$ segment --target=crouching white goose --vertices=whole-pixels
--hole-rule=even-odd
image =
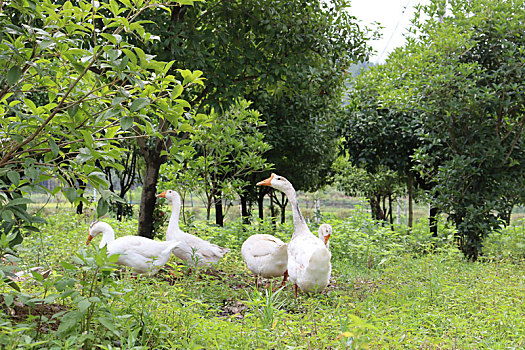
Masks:
[[[178,248],[174,253],[177,257],[189,263],[194,266],[201,266],[215,264],[230,250],[211,243],[205,240],[181,230],[179,226],[179,218],[181,206],[181,198],[177,191],[171,190],[167,190],[155,196],[167,199],[172,205],[172,210],[166,234],[166,240],[169,241],[175,240],[181,243]]]
[[[137,273],[145,273],[151,275],[155,274],[162,266],[166,264],[171,256],[172,252],[180,243],[176,241],[162,242],[139,236],[125,236],[115,239],[115,233],[112,227],[108,223],[99,221],[91,224],[89,230],[89,235],[86,244],[89,244],[91,240],[102,232],[102,238],[99,247],[101,248],[107,245],[107,252],[109,256],[119,254],[117,264],[122,265],[129,266]]]
[[[328,284],[331,273],[331,253],[320,239],[312,234],[306,223],[301,213],[298,205],[296,192],[292,185],[286,178],[272,173],[269,178],[256,184],[261,185],[270,186],[283,192],[287,197],[291,205],[294,224],[294,231],[291,239],[287,246],[288,258],[287,266],[289,278],[294,285],[294,289],[295,297],[297,297],[297,288],[304,292],[321,292]]]
[[[288,277],[287,268],[288,255],[287,250],[287,244],[278,238],[267,234],[257,234],[249,237],[243,244],[241,248],[241,254],[248,268],[255,276],[255,283],[256,287],[258,276],[269,278],[283,276],[282,286],[284,285]]]
[[[325,246],[329,249],[329,240],[331,236],[332,232],[332,226],[329,224],[325,223],[325,224],[320,225],[318,229],[318,235],[320,240],[324,242]]]

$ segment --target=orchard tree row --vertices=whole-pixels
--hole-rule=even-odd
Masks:
[[[431,225],[436,236],[435,216],[443,212],[457,229],[457,243],[466,256],[475,260],[481,252],[483,239],[491,232],[508,223],[513,206],[525,203],[525,147],[523,135],[525,120],[525,7],[524,1],[509,1],[475,0],[471,1],[433,0],[430,5],[419,8],[406,46],[395,51],[383,65],[373,67],[355,80],[350,93],[347,123],[344,130],[344,146],[347,161],[338,161],[338,168],[355,175],[342,178],[341,182],[348,192],[361,189],[372,201],[392,194],[400,183],[405,184],[411,194],[418,190],[424,193],[431,205]],[[361,167],[370,181],[364,185],[357,182],[354,167]]]
[[[244,215],[248,217],[253,202],[260,201],[266,193],[259,193],[251,186],[257,173],[274,168],[291,180],[299,190],[317,189],[325,183],[337,150],[337,130],[343,115],[340,102],[344,91],[345,70],[352,62],[366,59],[368,52],[366,42],[369,32],[359,29],[355,19],[345,11],[345,1],[304,3],[299,1],[280,2],[251,0],[194,2],[149,0],[69,1],[65,2],[14,0],[2,2],[0,16],[0,145],[0,220],[3,236],[14,245],[20,238],[20,230],[34,230],[41,219],[27,212],[28,194],[47,190],[42,184],[51,178],[58,179],[60,185],[50,192],[53,196],[60,192],[81,211],[87,201],[85,189],[92,185],[101,195],[97,207],[97,216],[105,215],[111,203],[123,203],[123,197],[138,177],[142,182],[138,235],[151,237],[157,186],[161,169],[165,181],[172,181],[180,189],[191,187],[206,193],[208,208],[215,207],[217,224],[222,224],[223,199],[235,194],[242,198]]]

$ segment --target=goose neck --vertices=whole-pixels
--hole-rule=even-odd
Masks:
[[[168,227],[168,232],[174,232],[179,230],[179,221],[181,205],[178,201],[173,201],[172,204],[172,211],[169,222]]]
[[[102,230],[102,238],[99,245],[100,248],[104,247],[107,244],[115,240],[115,233],[113,229],[109,225],[108,227],[104,227]]]
[[[295,190],[288,192],[287,196],[291,206],[294,225],[294,232],[292,237],[305,233],[309,232],[309,229],[303,216],[300,210]]]

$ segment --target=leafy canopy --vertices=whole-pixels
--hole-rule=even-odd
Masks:
[[[60,185],[49,193],[55,195],[60,191],[71,202],[87,201],[73,184],[80,180],[98,189],[102,195],[97,211],[100,216],[107,210],[107,200],[112,196],[101,168],[108,167],[122,168],[116,161],[122,150],[116,140],[116,136],[126,136],[134,125],[147,136],[160,134],[153,118],[160,113],[172,124],[179,125],[187,104],[180,96],[185,86],[194,83],[202,83],[199,72],[184,70],[172,71],[173,62],[155,61],[153,57],[126,40],[130,35],[147,44],[157,39],[146,31],[140,16],[145,9],[169,10],[168,6],[179,6],[174,2],[150,0],[133,3],[129,1],[67,1],[61,4],[48,0],[39,2],[17,1],[4,2],[0,18],[0,143],[0,220],[3,235],[20,226],[28,227],[39,220],[27,214],[28,193],[47,190],[42,184],[44,180],[57,179]]]
[[[476,259],[486,235],[500,226],[502,220],[507,218],[513,205],[524,201],[523,179],[525,160],[523,140],[525,86],[523,78],[525,73],[524,26],[524,2],[519,0],[504,2],[490,0],[458,1],[435,1],[420,10],[430,19],[422,23],[416,16],[413,36],[406,47],[393,53],[384,68],[372,69],[370,84],[374,84],[373,93],[363,95],[372,107],[365,114],[371,117],[363,121],[380,125],[392,124],[399,133],[400,148],[392,148],[394,155],[400,149],[404,151],[399,159],[410,159],[412,169],[417,170],[425,183],[432,186],[431,195],[435,205],[455,223],[458,230],[458,244],[468,257]],[[415,149],[404,141],[404,124],[416,137]],[[365,149],[375,157],[378,153],[372,143]],[[389,117],[385,124],[381,117]]]

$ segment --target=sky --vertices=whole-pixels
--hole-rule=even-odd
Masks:
[[[384,28],[380,30],[382,36],[381,40],[371,41],[370,45],[374,48],[376,52],[371,58],[371,62],[378,63],[384,62],[390,52],[395,48],[403,45],[405,40],[403,35],[408,27],[413,16],[414,10],[414,6],[418,4],[428,4],[429,0],[350,0],[350,14],[356,17],[363,25],[370,25],[375,22],[379,22]]]

